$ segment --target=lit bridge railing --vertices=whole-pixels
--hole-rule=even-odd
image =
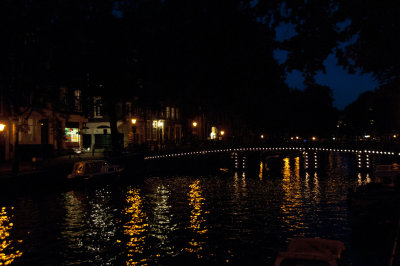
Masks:
[[[154,155],[145,156],[144,159],[147,160],[153,160],[170,158],[192,156],[205,155],[210,154],[221,153],[225,153],[256,152],[263,151],[261,152],[274,151],[280,151],[278,152],[287,151],[313,151],[317,152],[320,151],[333,152],[362,154],[375,154],[379,155],[400,156],[400,152],[386,151],[379,150],[373,149],[346,149],[338,148],[304,147],[247,147],[245,148],[234,148],[212,149],[208,149],[196,151],[177,152]]]

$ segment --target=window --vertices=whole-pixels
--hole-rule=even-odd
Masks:
[[[66,105],[64,106],[68,105],[68,89],[64,87],[61,87],[60,90],[60,101],[61,105]]]
[[[125,111],[126,115],[131,116],[132,116],[132,103],[130,102],[126,102],[125,107]]]
[[[170,107],[166,107],[166,119],[169,119],[170,117]]]
[[[93,117],[96,118],[102,118],[103,116],[103,110],[102,101],[101,97],[95,97],[93,98],[94,108]]]
[[[151,138],[152,122],[151,120],[148,120],[146,124],[147,124],[146,129],[147,127],[146,134],[146,139],[150,140]]]
[[[79,132],[78,128],[65,128],[65,142],[79,142]]]
[[[176,127],[175,131],[176,135],[175,140],[176,140],[176,144],[180,144],[181,138],[181,131],[180,127]]]
[[[180,109],[178,108],[176,108],[176,119],[180,119]]]
[[[75,111],[80,112],[82,111],[82,94],[81,90],[76,90],[74,91],[75,105]]]
[[[3,97],[4,96],[0,95],[0,114],[3,114],[4,110],[3,109]]]
[[[171,109],[171,119],[174,120],[175,118],[175,109],[173,106]]]
[[[157,127],[158,123],[155,119],[152,124],[153,125],[152,128],[152,136],[153,140],[156,140],[157,138]]]

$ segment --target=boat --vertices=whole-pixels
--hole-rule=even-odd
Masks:
[[[318,238],[293,238],[290,242],[286,251],[279,252],[276,258],[274,266],[289,265],[321,265],[321,263],[324,265],[337,266],[339,261],[342,257],[342,253],[345,249],[345,246],[343,242],[337,240],[333,240]]]
[[[400,165],[396,163],[392,164],[386,165],[377,165],[375,169],[375,183],[382,185],[380,186],[389,187],[394,187],[399,185],[400,183]]]
[[[118,165],[110,164],[105,160],[89,160],[87,161],[83,161],[75,162],[73,168],[72,172],[66,177],[69,179],[78,179],[76,178],[85,179],[90,179],[98,176],[102,176],[116,174],[123,172],[123,168]]]
[[[398,191],[400,187],[400,165],[393,163],[395,164],[381,165],[377,165],[374,173],[375,181],[358,187],[354,190],[349,190],[349,200],[351,203],[351,207],[356,210],[362,208],[371,210],[372,206],[376,209],[381,209],[387,206],[392,206],[397,203],[399,199],[399,195]]]
[[[392,227],[397,218],[398,213],[397,212],[400,201],[400,165],[396,164],[389,165],[377,165],[374,173],[375,181],[366,184],[349,190],[348,199],[350,210],[350,222],[356,230],[370,227],[381,228],[385,228]]]

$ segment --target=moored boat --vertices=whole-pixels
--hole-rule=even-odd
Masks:
[[[66,177],[69,179],[73,179],[80,178],[89,179],[93,178],[97,176],[101,176],[121,173],[124,169],[118,165],[110,164],[105,160],[90,160],[88,161],[83,161],[75,162],[73,168],[72,172]]]
[[[275,261],[274,266],[289,265],[321,265],[321,263],[326,264],[333,266],[337,265],[342,256],[342,252],[345,250],[345,246],[343,242],[337,240],[333,240],[317,238],[296,238],[291,240],[286,251],[279,252]]]

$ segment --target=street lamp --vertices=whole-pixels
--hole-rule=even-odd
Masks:
[[[5,124],[1,124],[0,122],[0,132],[4,131],[5,127]]]
[[[193,127],[197,127],[197,122],[195,121],[192,123]]]
[[[133,125],[136,124],[137,120],[135,119],[131,119],[131,121]]]
[[[223,136],[225,132],[223,130],[222,132],[221,130],[220,135]]]

